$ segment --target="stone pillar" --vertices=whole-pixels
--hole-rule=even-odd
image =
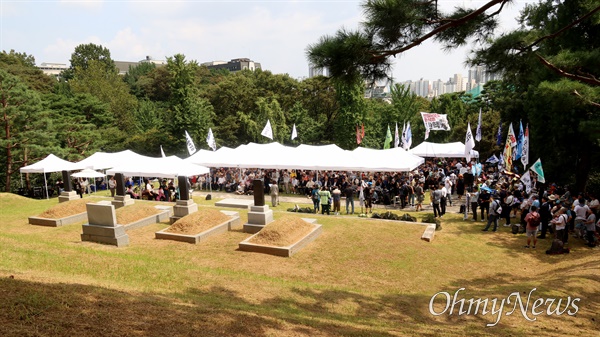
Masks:
[[[77,195],[76,191],[73,191],[71,178],[68,171],[62,171],[62,177],[64,185],[64,189],[60,194],[58,198],[59,202],[60,203],[72,200],[75,200],[81,198]]]
[[[117,184],[116,189],[116,194],[111,204],[116,208],[124,207],[125,206],[134,204],[134,200],[130,198],[132,197],[126,194],[126,192],[123,174],[121,173],[116,173],[114,176]]]
[[[244,225],[244,232],[249,233],[256,233],[261,230],[264,226],[273,221],[273,211],[269,209],[269,205],[265,205],[264,194],[264,189],[262,180],[255,179],[253,182],[254,198],[254,205],[250,209],[248,213],[248,223]]]
[[[114,178],[116,182],[116,195],[119,196],[125,196],[126,190],[125,185],[124,178],[122,173],[116,173],[114,176]]]
[[[68,171],[62,171],[62,178],[64,185],[64,192],[70,192],[73,190],[72,186],[72,182]]]
[[[197,212],[198,206],[193,200],[189,198],[188,177],[180,176],[178,178],[178,182],[180,194],[180,199],[176,201],[176,205],[173,207],[173,211],[174,215],[170,217],[170,223],[172,224],[179,219],[187,215]]]
[[[254,179],[256,180],[253,180],[253,185],[254,205],[257,206],[263,206],[265,205],[264,194],[264,188],[262,180],[258,179]]]
[[[89,223],[82,226],[83,232],[81,236],[82,241],[88,241],[114,245],[120,247],[129,245],[129,240],[128,236],[125,232],[125,226],[117,224],[115,210],[114,206],[105,202],[101,202],[95,204],[91,203],[86,205],[88,219]]]
[[[186,201],[190,199],[189,197],[189,193],[188,182],[189,182],[188,177],[182,176],[178,176],[179,197],[180,200],[184,200]]]

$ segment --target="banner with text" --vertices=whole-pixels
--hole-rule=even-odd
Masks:
[[[429,130],[442,130],[449,131],[450,129],[446,114],[442,114],[432,113],[421,112],[426,132],[425,133],[425,139],[427,139],[429,135]]]

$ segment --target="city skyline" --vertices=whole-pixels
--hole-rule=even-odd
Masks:
[[[0,2],[0,49],[7,51],[13,50],[34,56],[37,65],[44,63],[68,63],[76,45],[91,43],[98,44],[109,49],[114,61],[140,61],[148,56],[160,60],[180,53],[197,62],[226,61],[237,58],[248,58],[261,64],[263,69],[278,74],[287,74],[295,78],[309,77],[309,67],[305,49],[325,35],[334,35],[339,28],[356,29],[363,19],[359,1],[235,1],[231,2],[199,1],[166,2],[160,1],[137,2],[115,1],[25,1]],[[396,58],[392,76],[395,82],[418,79],[447,80],[457,73],[466,74],[468,70],[463,64],[470,46],[459,48],[447,54],[435,42],[428,41]],[[514,28],[516,15],[528,0],[517,2],[505,10],[501,18],[503,30]],[[481,6],[485,1],[452,1],[440,1],[441,8],[446,10],[456,5]]]

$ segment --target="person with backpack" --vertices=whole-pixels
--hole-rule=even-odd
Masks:
[[[555,238],[561,241],[565,244],[568,240],[568,232],[567,228],[570,218],[567,213],[567,208],[562,207],[555,213],[554,218],[551,222],[555,227]]]
[[[490,226],[493,221],[494,225],[493,232],[497,231],[498,224],[498,220],[500,216],[501,213],[502,215],[502,208],[500,204],[499,200],[495,199],[496,198],[491,198],[492,200],[489,206],[489,208],[488,219],[486,227],[481,231],[488,231]]]
[[[541,218],[539,213],[537,211],[537,206],[531,206],[530,210],[525,218],[526,225],[527,245],[524,247],[529,249],[532,238],[533,238],[533,244],[532,248],[536,249],[537,239],[537,234],[538,228],[541,222]]]
[[[440,217],[444,214],[441,213],[440,205],[442,197],[442,186],[444,185],[440,185],[439,184],[438,189],[432,191],[430,197],[432,204],[432,205],[434,212],[434,217]]]

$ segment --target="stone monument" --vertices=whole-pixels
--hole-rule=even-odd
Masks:
[[[258,179],[253,180],[254,201],[254,205],[250,207],[250,211],[248,213],[248,223],[244,225],[244,232],[249,233],[256,233],[261,230],[264,226],[273,221],[273,211],[269,209],[269,206],[265,204],[264,195],[264,190],[263,181]]]
[[[178,181],[179,193],[180,199],[176,201],[176,205],[173,207],[173,211],[174,215],[170,217],[170,223],[172,224],[179,219],[187,215],[197,212],[198,206],[194,201],[190,199],[189,194],[188,182],[188,178],[184,176],[179,176]]]
[[[116,182],[116,194],[113,201],[111,202],[114,207],[118,208],[134,204],[134,200],[132,199],[130,195],[126,194],[124,179],[123,175],[121,173],[117,173],[113,176]]]
[[[116,215],[114,206],[105,201],[106,202],[92,203],[86,204],[88,219],[89,223],[82,226],[83,232],[81,236],[82,241],[88,241],[114,245],[120,247],[129,245],[129,238],[125,231],[125,226],[117,224]]]
[[[72,200],[79,199],[80,197],[81,196],[77,195],[76,191],[73,191],[71,179],[68,171],[62,171],[62,178],[64,185],[64,189],[60,194],[58,198],[60,203]]]

